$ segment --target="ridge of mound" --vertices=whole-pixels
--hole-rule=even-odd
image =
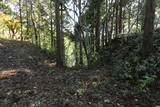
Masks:
[[[37,64],[45,59],[44,54],[42,50],[36,46],[30,43],[22,41],[10,40],[0,39],[0,70],[2,70],[8,68],[26,67],[31,65],[31,64],[35,66]]]

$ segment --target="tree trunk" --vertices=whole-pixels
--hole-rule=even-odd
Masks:
[[[95,13],[96,11],[95,15],[96,13],[95,20],[95,41],[96,47],[96,51],[98,54],[100,47],[100,10],[101,2],[99,1],[97,1],[97,5],[96,9]]]
[[[26,10],[25,8],[26,14],[26,24],[27,22],[26,30],[26,34],[28,37],[29,33],[29,19],[30,15],[29,17],[29,13],[28,9],[29,11],[28,6],[28,0],[26,0],[25,4],[26,6]],[[32,38],[32,44],[33,42],[33,36]],[[25,38],[24,37],[24,39],[25,39]]]
[[[144,33],[143,40],[142,51],[141,49],[142,53],[142,56],[146,57],[147,56],[153,51],[153,42],[152,44],[154,26],[155,10],[155,0],[146,0],[145,10],[145,14],[144,29]]]
[[[82,37],[80,29],[81,31],[81,0],[79,0],[79,21],[78,30],[80,41],[80,45],[79,43],[80,49],[80,65],[83,65],[83,55],[82,42]]]
[[[31,19],[34,30],[35,36],[35,43],[38,47],[38,37],[36,25],[35,21],[33,17],[33,13],[34,14],[32,1],[30,1],[31,14],[30,17],[31,15]]]
[[[64,66],[63,55],[63,43],[61,42],[63,42],[62,38],[63,40],[62,36],[61,29],[60,21],[61,23],[60,19],[61,21],[60,12],[60,2],[61,1],[57,0],[55,2],[55,13],[56,19],[55,17],[56,27],[56,35],[57,41],[56,39],[57,45],[57,49],[56,47],[57,55],[56,53],[57,57],[56,59],[57,63],[57,67],[63,67]]]
[[[60,6],[60,14],[61,12],[60,17],[60,26],[61,24],[60,29],[61,35],[60,33],[62,40],[62,59],[64,62],[65,58],[65,51],[64,42],[63,29],[63,3],[61,3]]]
[[[117,38],[118,34],[118,30],[119,32],[118,27],[119,23],[118,22],[118,15],[119,11],[118,13],[119,9],[119,4],[117,0],[116,3],[116,20],[115,25],[116,23],[115,28],[115,34]]]
[[[129,6],[128,13],[128,33],[130,33],[131,29],[131,6]]]
[[[101,47],[104,48],[105,42],[105,22],[103,22],[102,25],[102,36],[101,43]]]
[[[122,2],[123,4],[122,0],[120,0],[119,5],[119,34],[123,33],[122,32],[122,22],[123,16],[122,18],[123,14]]]
[[[50,21],[51,19],[50,24],[50,28],[51,26],[50,30],[51,42],[51,49],[53,50],[54,45],[53,41],[54,43],[53,32],[53,18],[52,5],[52,0],[50,0]]]
[[[20,38],[22,42],[23,39],[23,33],[22,29],[23,31],[22,20],[22,0],[19,0],[19,8],[20,20],[20,27],[21,25],[20,29],[21,33],[20,31]]]
[[[140,10],[139,5],[140,7],[140,1],[138,1],[138,7],[137,5],[138,10],[137,11],[136,24],[136,28],[138,31],[139,27],[139,14]]]

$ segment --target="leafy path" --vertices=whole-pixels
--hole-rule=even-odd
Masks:
[[[160,100],[159,96],[160,94],[159,92],[155,92],[152,96],[149,96],[144,94],[140,95],[132,92],[131,84],[127,84],[123,81],[116,81],[112,76],[112,71],[110,67],[103,67],[100,69],[68,69],[58,69],[54,67],[54,63],[51,63],[44,55],[43,51],[31,44],[26,42],[15,41],[11,41],[0,39],[0,107],[119,107],[132,107],[147,106],[151,107],[159,104]]]

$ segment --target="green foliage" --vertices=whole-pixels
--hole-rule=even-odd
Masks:
[[[16,31],[15,32],[19,30],[20,26],[19,22],[13,19],[11,20],[9,20],[5,21],[6,26],[12,31]]]
[[[121,60],[117,60],[115,64],[114,62],[113,69],[114,73],[113,74],[114,77],[121,80],[121,79],[124,80],[133,79],[133,75],[131,75],[132,71],[132,67],[130,63],[127,61]]]
[[[78,95],[83,96],[81,95],[85,95],[83,94],[87,91],[85,90],[87,89],[81,88],[77,90]]]
[[[98,85],[98,83],[96,82],[92,82],[92,86],[95,87],[99,86]]]
[[[140,61],[140,56],[134,56],[133,59],[134,64],[135,63]]]
[[[133,84],[134,86],[138,88],[139,92],[148,92],[150,89],[149,85],[150,86],[152,83],[154,81],[159,81],[157,77],[159,77],[160,71],[160,44],[159,33],[156,33],[155,31],[154,38],[154,47],[156,51],[151,54],[146,58],[145,59],[140,56],[139,55],[139,51],[141,47],[141,43],[142,37],[140,36],[126,42],[128,43],[124,44],[122,41],[122,43],[115,46],[113,46],[109,49],[111,53],[106,57],[110,57],[110,59],[112,62],[113,77],[114,77],[118,80],[124,80],[125,82],[129,82]],[[120,46],[117,48],[116,46],[118,46]]]
[[[158,77],[155,75],[144,75],[142,80],[139,80],[140,82],[139,88],[138,86],[140,92],[148,92],[149,90],[148,86]]]
[[[55,70],[50,70],[49,69],[48,74],[52,74],[56,72]]]
[[[2,11],[6,14],[10,15],[14,12],[8,7],[10,6],[6,5],[7,4],[1,1],[0,2],[0,12],[2,12]]]

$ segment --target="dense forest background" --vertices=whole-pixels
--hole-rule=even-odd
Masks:
[[[151,101],[149,100],[147,104],[158,104],[160,93],[158,93],[160,82],[160,0],[0,0],[0,37],[9,40],[13,40],[26,41],[35,45],[43,51],[48,59],[58,68],[80,70],[89,69],[88,72],[92,69],[96,69],[96,73],[85,74],[89,79],[77,92],[78,96],[82,96],[83,100],[87,89],[91,86],[99,91],[105,87],[102,87],[99,90],[99,86],[106,86],[105,82],[110,78],[114,78],[113,80],[118,81],[125,84],[125,88],[141,96],[142,93],[148,97],[151,96]],[[130,99],[131,94],[127,91],[124,96],[127,96],[126,100]],[[78,76],[74,75],[75,77],[68,83],[75,81]],[[95,98],[101,101],[99,97],[102,97],[102,93]],[[51,74],[56,70],[49,70],[50,75],[54,76]],[[73,87],[77,89],[77,82]],[[103,107],[101,104],[95,107]],[[42,52],[37,51],[40,55]],[[59,75],[65,75],[65,70],[63,74]],[[95,76],[87,76],[93,74]],[[113,81],[109,84],[115,83]],[[102,79],[103,77],[107,79]]]
[[[148,3],[149,7],[154,9],[150,9],[145,12],[145,0],[117,0],[119,1],[111,0],[87,0],[73,0],[59,1],[56,5],[56,1],[50,0],[34,0],[36,1],[28,0],[25,1],[21,0],[1,0],[1,17],[0,21],[1,25],[1,36],[8,38],[12,38],[22,40],[29,41],[44,49],[51,55],[57,55],[57,61],[59,65],[64,66],[85,65],[89,65],[96,62],[100,57],[100,53],[102,53],[104,49],[110,47],[111,41],[115,39],[123,37],[127,37],[133,33],[143,33],[145,24],[145,15],[150,18],[155,17],[155,19],[148,19],[147,21],[152,25],[148,20],[154,20],[154,26],[156,30],[160,25],[159,4],[160,4],[158,0],[154,3],[152,7],[151,3]],[[155,9],[156,11],[154,14]]]

